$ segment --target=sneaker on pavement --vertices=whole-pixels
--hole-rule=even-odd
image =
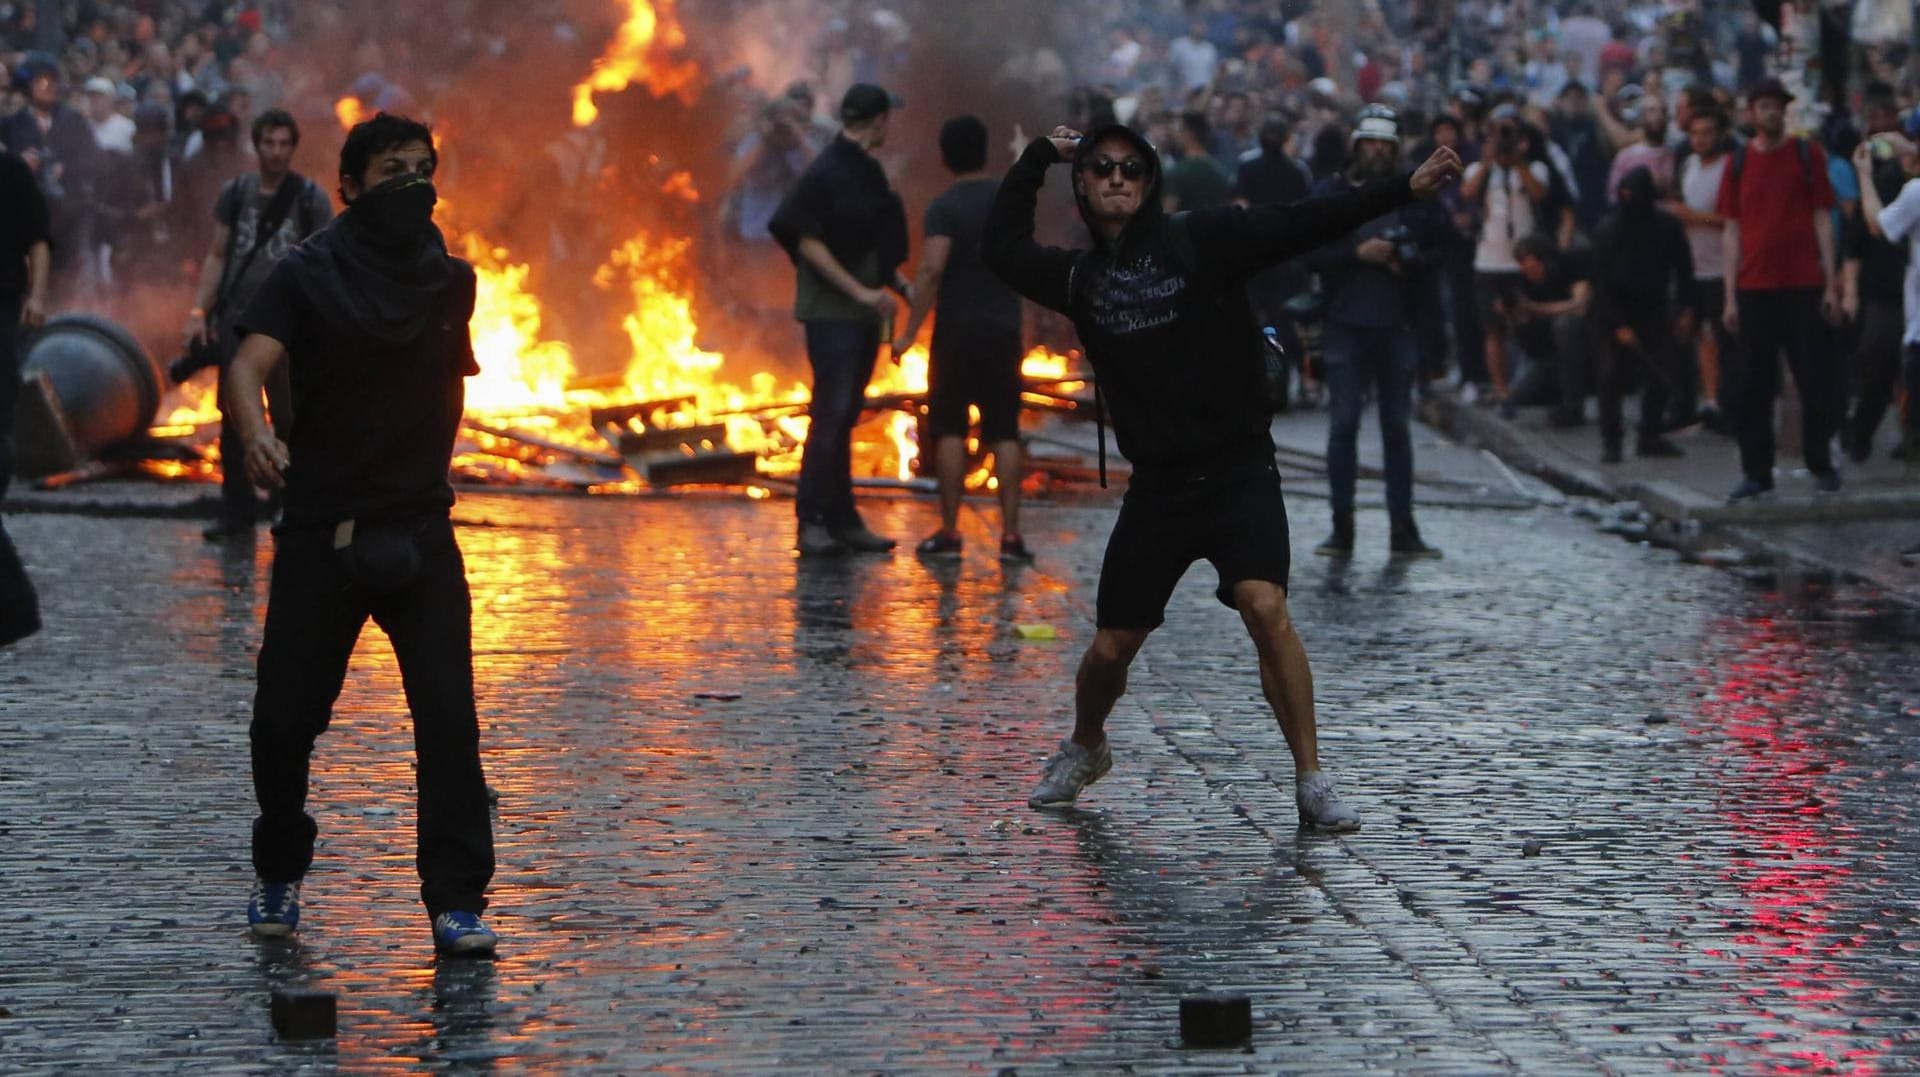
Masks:
[[[942,529],[919,543],[916,549],[917,555],[935,557],[959,557],[963,550],[963,540],[959,534]]]
[[[1340,800],[1331,777],[1323,772],[1315,771],[1300,782],[1296,792],[1296,801],[1302,826],[1328,832],[1350,832],[1359,830],[1362,824],[1357,812]]]
[[[1815,491],[1819,493],[1838,493],[1842,488],[1843,482],[1839,473],[1833,469],[1815,474],[1813,479]]]
[[[802,557],[818,557],[841,556],[849,552],[848,547],[837,539],[823,524],[803,524],[799,527],[795,548]]]
[[[438,953],[451,956],[482,956],[494,954],[499,939],[494,931],[485,925],[477,913],[457,911],[439,914],[433,921],[434,944]]]
[[[1034,554],[1025,543],[1023,537],[1018,535],[1003,536],[1000,548],[1000,560],[1004,563],[1032,563],[1035,559]]]
[[[299,882],[279,883],[256,878],[248,906],[248,920],[252,933],[258,937],[269,938],[284,937],[291,934],[298,926],[300,914],[299,905]]]
[[[855,523],[846,526],[832,529],[832,537],[854,553],[890,553],[898,545],[895,540],[881,536],[873,532],[862,523]]]
[[[1771,495],[1773,488],[1772,482],[1764,482],[1748,477],[1743,479],[1728,496],[1728,501],[1732,503],[1749,502]]]
[[[1071,806],[1082,789],[1108,773],[1113,765],[1110,748],[1104,740],[1098,749],[1090,751],[1067,739],[1062,741],[1057,751],[1046,763],[1042,781],[1029,798],[1029,806],[1036,809]]]

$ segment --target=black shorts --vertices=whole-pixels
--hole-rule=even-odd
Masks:
[[[1271,459],[1252,461],[1218,475],[1168,484],[1166,488],[1137,472],[1127,492],[1105,554],[1096,603],[1099,629],[1152,630],[1163,624],[1166,605],[1189,565],[1204,557],[1219,573],[1218,600],[1234,609],[1233,587],[1246,580],[1266,581],[1287,588],[1290,570],[1290,537],[1278,472]]]
[[[928,431],[934,438],[965,437],[969,430],[968,405],[978,406],[981,414],[981,440],[990,444],[1019,438],[1022,347],[1019,327],[1004,328],[962,324],[936,323],[930,354]]]
[[[1509,317],[1496,311],[1496,305],[1510,312],[1522,297],[1521,285],[1524,279],[1519,271],[1493,272],[1476,270],[1474,276],[1476,304],[1481,324],[1484,329],[1503,329],[1510,324]]]
[[[1710,326],[1717,324],[1721,319],[1724,311],[1724,283],[1721,279],[1705,280],[1696,279],[1690,283],[1686,291],[1686,306],[1691,309],[1701,325]]]

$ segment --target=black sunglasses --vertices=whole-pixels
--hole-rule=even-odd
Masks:
[[[1137,182],[1149,173],[1150,169],[1146,162],[1138,158],[1128,158],[1122,161],[1116,161],[1103,155],[1087,161],[1084,168],[1102,179],[1110,178],[1117,168],[1124,179]]]

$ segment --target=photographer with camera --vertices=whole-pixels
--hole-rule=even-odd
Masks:
[[[290,169],[299,140],[299,127],[291,115],[279,109],[261,114],[251,129],[259,171],[234,178],[221,189],[213,214],[218,224],[201,272],[197,302],[186,325],[185,355],[168,368],[175,381],[183,381],[202,368],[218,365],[224,373],[237,345],[233,325],[277,264],[291,250],[332,218],[332,202],[315,182]],[[210,542],[252,534],[260,509],[254,486],[240,463],[245,452],[232,427],[222,377],[222,517],[202,534]],[[283,431],[289,429],[291,394],[284,362],[268,379],[268,400],[275,427]]]
[[[1506,347],[1508,329],[1504,312],[1519,300],[1521,276],[1513,245],[1546,226],[1541,210],[1548,197],[1551,181],[1550,165],[1532,159],[1517,112],[1510,106],[1501,106],[1491,116],[1483,158],[1467,166],[1462,183],[1462,201],[1482,208],[1479,237],[1474,256],[1475,286],[1479,318],[1483,329],[1486,365],[1496,400],[1504,401],[1507,392]]]
[[[1414,326],[1419,280],[1444,257],[1446,219],[1434,216],[1432,202],[1405,204],[1307,257],[1307,265],[1319,274],[1328,301],[1322,338],[1324,378],[1330,393],[1331,420],[1327,453],[1333,532],[1314,552],[1343,559],[1353,553],[1358,432],[1369,391],[1378,400],[1393,556],[1440,556],[1420,538],[1412,513],[1412,450],[1410,414],[1419,358]],[[1345,175],[1332,177],[1317,186],[1316,195],[1333,195],[1393,176],[1399,167],[1400,139],[1397,113],[1382,105],[1363,108],[1351,138],[1351,162]]]

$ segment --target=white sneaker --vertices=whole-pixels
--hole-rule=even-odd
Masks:
[[[1328,832],[1350,832],[1360,830],[1362,823],[1357,813],[1339,799],[1332,778],[1323,772],[1314,771],[1301,781],[1296,791],[1296,801],[1302,826]]]
[[[1104,740],[1098,750],[1090,751],[1066,738],[1046,764],[1042,780],[1029,798],[1029,806],[1035,809],[1070,806],[1084,787],[1096,781],[1111,770],[1113,759],[1108,745]]]

